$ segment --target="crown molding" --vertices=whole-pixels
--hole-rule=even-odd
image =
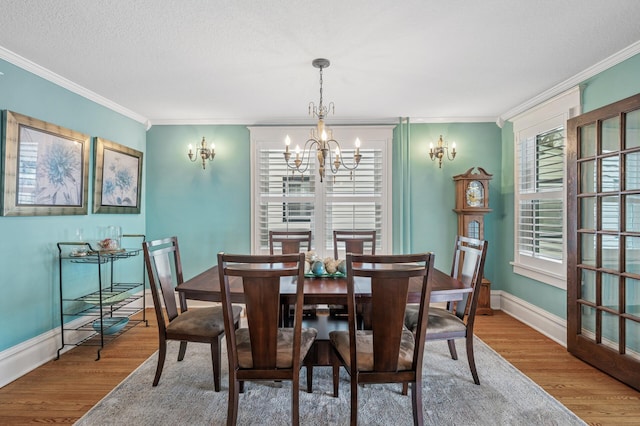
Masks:
[[[638,41],[581,72],[534,97],[526,102],[515,107],[507,111],[499,116],[496,121],[499,127],[503,126],[504,122],[567,90],[579,85],[590,78],[640,53],[640,41]]]
[[[317,122],[312,119],[306,118],[288,118],[271,118],[253,119],[249,118],[209,119],[150,119],[151,125],[232,125],[257,126],[314,126]],[[333,118],[325,124],[328,126],[359,125],[395,125],[399,122],[399,117],[385,117],[375,118],[358,117],[354,118]],[[464,123],[495,122],[495,117],[478,116],[480,117],[409,117],[409,121],[413,124],[440,123]]]
[[[468,117],[409,117],[411,124],[430,123],[473,123],[496,122],[496,116],[470,116]]]
[[[152,125],[232,125],[255,126],[314,126],[318,122],[309,118],[290,118],[284,117],[274,118],[260,118],[262,119],[251,118],[207,119],[153,119],[150,121]],[[382,118],[353,118],[331,119],[331,121],[326,123],[327,127],[345,125],[383,125],[390,124],[395,125],[398,121],[397,117],[388,118],[384,117]]]
[[[145,117],[126,108],[87,89],[47,69],[27,59],[22,57],[7,49],[0,45],[0,58],[16,66],[68,90],[96,103],[136,121],[146,125],[147,131],[150,126],[149,120]]]

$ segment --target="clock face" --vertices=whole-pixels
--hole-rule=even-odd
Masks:
[[[478,181],[473,181],[469,182],[467,186],[466,193],[466,202],[468,206],[473,207],[478,207],[483,206],[484,202],[484,188],[482,184]]]

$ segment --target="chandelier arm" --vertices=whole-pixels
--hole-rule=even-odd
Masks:
[[[347,170],[353,171],[354,170],[359,166],[359,160],[358,162],[354,162],[352,166],[350,166],[345,163],[342,148],[337,140],[333,139],[330,139],[326,141],[329,146],[332,141],[340,150],[340,157],[339,155],[340,165],[341,165]],[[331,169],[334,174],[337,173],[338,169],[333,166],[334,162],[331,162]]]
[[[302,174],[306,172],[310,166],[311,151],[314,145],[314,144],[320,146],[319,142],[313,138],[309,138],[305,143],[303,148],[300,154],[300,164],[305,166],[302,169],[294,164],[290,164],[290,160],[286,160],[286,163],[289,168],[294,170]]]

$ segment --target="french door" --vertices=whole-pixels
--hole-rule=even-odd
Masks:
[[[568,154],[567,183],[568,252],[567,291],[568,302],[567,313],[567,344],[569,352],[640,391],[640,94],[571,119],[567,122]]]

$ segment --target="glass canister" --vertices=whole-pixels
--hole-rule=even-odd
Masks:
[[[117,250],[121,248],[121,239],[122,235],[121,226],[111,225],[109,226],[104,226],[98,227],[98,235],[99,241],[98,243],[101,249],[106,250]]]

